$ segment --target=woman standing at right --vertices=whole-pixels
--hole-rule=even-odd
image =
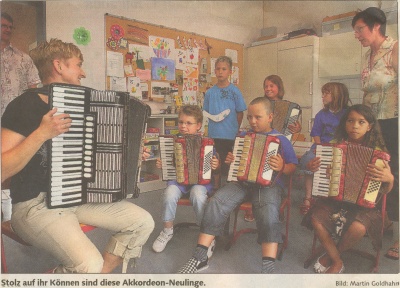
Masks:
[[[364,56],[363,67],[361,77],[364,94],[363,99],[363,104],[371,107],[380,125],[386,146],[391,156],[390,166],[395,179],[393,190],[388,196],[387,209],[389,218],[393,221],[398,221],[399,217],[399,213],[398,150],[398,42],[385,35],[386,31],[386,17],[383,11],[375,7],[370,7],[354,15],[352,22],[352,26],[356,37],[364,47],[371,47]],[[398,260],[399,241],[397,239],[386,255],[389,258]]]

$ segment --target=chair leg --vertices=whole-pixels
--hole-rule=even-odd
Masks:
[[[3,241],[3,237],[1,235],[1,257],[2,273],[8,273],[8,270],[6,260],[4,245]]]

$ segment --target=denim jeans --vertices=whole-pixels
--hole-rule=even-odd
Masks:
[[[165,222],[169,222],[174,220],[176,215],[177,203],[180,198],[185,195],[176,185],[170,185],[163,191],[163,209],[162,220]],[[189,198],[194,210],[196,217],[196,221],[199,226],[201,222],[204,214],[204,209],[206,205],[208,197],[206,187],[202,185],[193,185],[190,189],[189,193]]]
[[[231,182],[221,188],[210,198],[205,210],[201,228],[202,233],[218,236],[223,235],[225,223],[233,210],[245,200],[247,196],[250,197],[253,207],[253,211],[256,221],[258,232],[258,243],[269,242],[282,243],[281,227],[281,222],[279,218],[279,209],[283,193],[283,189],[277,185],[273,187],[263,187],[259,188],[255,186],[249,186],[235,182]]]

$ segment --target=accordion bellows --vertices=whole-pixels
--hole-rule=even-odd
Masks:
[[[369,163],[382,167],[384,165],[383,161],[390,161],[390,156],[388,153],[359,145],[346,143],[339,144],[318,144],[316,148],[316,156],[321,158],[321,165],[318,171],[314,173],[312,195],[315,196],[330,197],[335,200],[351,203],[367,208],[371,208],[375,207],[375,203],[382,183],[373,179],[365,173]],[[330,178],[327,177],[327,168],[331,169]]]
[[[285,136],[291,141],[292,134],[288,127],[289,125],[293,124],[298,120],[301,113],[301,110],[299,105],[295,103],[285,100],[275,100],[277,101],[272,101],[274,114],[273,119],[271,126],[276,130],[281,133]]]
[[[244,137],[236,136],[233,152],[235,159],[231,165],[228,174],[228,181],[240,181],[252,183],[256,183],[263,186],[268,186],[272,184],[276,175],[275,171],[269,166],[269,161],[270,157],[278,154],[280,143],[280,141],[278,137],[271,135],[266,135],[254,133],[247,133]]]
[[[163,135],[159,137],[160,141],[160,146],[163,174],[163,180],[176,180],[179,184],[188,185],[200,184],[205,185],[211,183],[211,163],[214,151],[214,143],[213,139],[196,135],[191,135],[173,136]]]

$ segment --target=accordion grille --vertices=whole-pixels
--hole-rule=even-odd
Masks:
[[[366,147],[355,145],[349,145],[348,150],[346,162],[346,168],[343,200],[353,203],[356,203],[361,188],[365,177],[365,172],[372,156],[373,150]]]

